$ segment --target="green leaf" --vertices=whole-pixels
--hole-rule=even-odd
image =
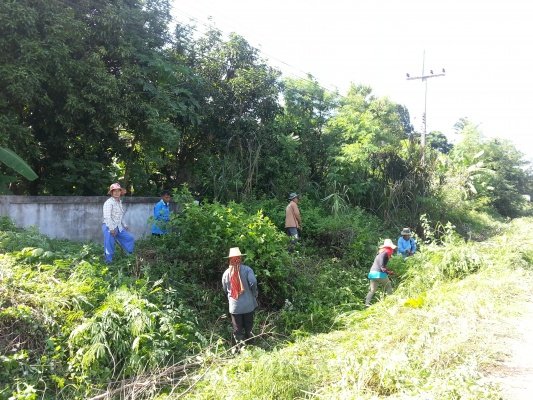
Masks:
[[[10,150],[2,147],[0,147],[0,161],[18,173],[22,175],[27,179],[31,181],[37,179],[38,175],[33,171],[29,165],[16,154]]]

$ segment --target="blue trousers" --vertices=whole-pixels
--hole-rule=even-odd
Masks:
[[[102,224],[102,228],[104,239],[104,251],[105,259],[106,263],[111,263],[113,256],[115,252],[115,241],[118,241],[119,245],[123,248],[126,253],[131,254],[134,249],[134,238],[128,231],[124,230],[120,231],[116,228],[116,234],[114,238],[106,224]]]

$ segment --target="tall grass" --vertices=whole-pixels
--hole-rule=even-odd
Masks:
[[[288,283],[295,290],[283,311],[267,316],[258,313],[258,323],[281,323],[291,335],[292,343],[270,339],[268,345],[277,345],[277,349],[268,351],[249,345],[236,357],[231,357],[219,335],[204,336],[198,328],[202,308],[216,309],[211,292],[196,293],[194,299],[205,297],[194,312],[185,300],[201,286],[168,286],[165,277],[155,282],[138,274],[131,274],[132,260],[119,258],[111,267],[101,264],[101,247],[50,240],[34,231],[24,232],[1,220],[0,249],[0,398],[87,398],[99,392],[95,399],[111,395],[127,398],[172,398],[253,399],[342,398],[485,399],[498,398],[498,389],[483,381],[483,373],[504,350],[491,334],[503,318],[518,310],[517,305],[533,286],[531,266],[533,260],[532,221],[524,219],[510,224],[502,234],[482,243],[467,242],[452,233],[439,236],[439,245],[425,243],[420,252],[406,260],[394,258],[390,266],[404,277],[395,293],[364,311],[358,311],[366,290],[365,269],[345,269],[346,258],[311,256],[294,261]],[[358,254],[365,251],[366,238],[354,251]],[[338,328],[332,333],[311,335]],[[109,383],[110,391],[101,393]]]
[[[530,294],[533,287],[532,261],[533,249],[533,225],[531,220],[524,219],[512,223],[504,234],[477,245],[458,242],[439,248],[428,248],[426,253],[410,260],[408,278],[395,293],[366,311],[349,313],[343,317],[344,329],[304,339],[289,346],[267,354],[252,348],[222,366],[201,372],[203,379],[187,394],[187,398],[202,399],[302,399],[309,398],[332,399],[500,399],[499,389],[484,379],[484,374],[504,350],[492,335],[506,316],[517,312],[517,306]]]
[[[199,347],[206,342],[196,327],[196,316],[163,280],[154,282],[146,278],[128,276],[133,260],[119,256],[110,267],[102,263],[100,246],[52,240],[33,230],[23,231],[4,219],[0,219],[0,399],[32,399],[87,398],[87,394],[98,390],[99,385],[118,379],[127,378],[181,359],[195,347]]]

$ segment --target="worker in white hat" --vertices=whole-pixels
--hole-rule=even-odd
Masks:
[[[244,341],[249,341],[252,337],[252,332],[254,316],[254,312],[258,305],[257,299],[258,295],[257,281],[254,272],[249,266],[242,264],[242,258],[245,254],[241,253],[238,247],[230,248],[228,257],[229,261],[229,265],[222,277],[222,287],[228,298],[229,304],[229,312],[231,317],[233,329],[233,336],[238,346]]]

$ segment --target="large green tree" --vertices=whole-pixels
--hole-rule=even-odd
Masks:
[[[309,181],[319,185],[323,184],[328,172],[332,154],[331,150],[337,143],[336,138],[327,128],[328,122],[333,115],[339,103],[339,97],[338,93],[328,91],[321,86],[316,79],[309,75],[306,79],[285,79],[284,84],[283,96],[285,112],[283,118],[285,132],[298,138],[300,144],[295,162],[304,162],[309,170]]]
[[[32,193],[75,194],[100,194],[111,179],[123,178],[138,192],[148,191],[152,185],[150,173],[166,162],[159,149],[178,145],[180,133],[172,122],[174,118],[194,112],[194,104],[179,85],[187,71],[177,68],[167,55],[166,46],[171,42],[166,28],[170,19],[168,2],[160,0],[130,0],[68,2],[53,0],[44,2],[31,0],[9,1],[0,4],[0,128],[8,133],[5,142],[30,163],[40,176],[33,185],[19,184],[19,190]]]
[[[522,213],[526,204],[523,195],[528,193],[528,185],[531,180],[531,173],[526,169],[527,165],[522,154],[508,141],[497,139],[486,139],[477,126],[466,119],[462,119],[457,125],[457,131],[460,136],[459,142],[455,145],[450,153],[451,163],[447,171],[448,181],[455,190],[461,190],[463,199],[473,202],[476,208],[488,206],[492,207],[503,216],[516,217]]]
[[[383,210],[386,206],[385,200],[390,196],[387,190],[397,182],[401,182],[410,177],[417,168],[408,160],[415,161],[410,155],[417,151],[413,142],[407,147],[410,151],[404,154],[400,153],[406,145],[402,143],[413,137],[412,127],[409,121],[409,114],[405,108],[392,102],[386,98],[379,98],[373,95],[370,87],[352,85],[344,99],[338,111],[329,124],[331,130],[341,137],[341,142],[334,166],[329,178],[349,187],[352,200],[355,204],[375,210]]]
[[[279,111],[278,97],[280,89],[279,72],[267,65],[264,59],[259,56],[259,52],[240,36],[232,33],[226,40],[215,28],[195,40],[188,26],[178,26],[175,50],[176,57],[184,61],[195,73],[195,79],[189,83],[199,105],[199,117],[197,123],[186,125],[183,130],[185,136],[174,159],[182,173],[182,178],[190,182],[192,188],[214,199],[222,200],[237,199],[254,192],[262,185],[260,181],[260,167],[271,143],[275,118]]]

